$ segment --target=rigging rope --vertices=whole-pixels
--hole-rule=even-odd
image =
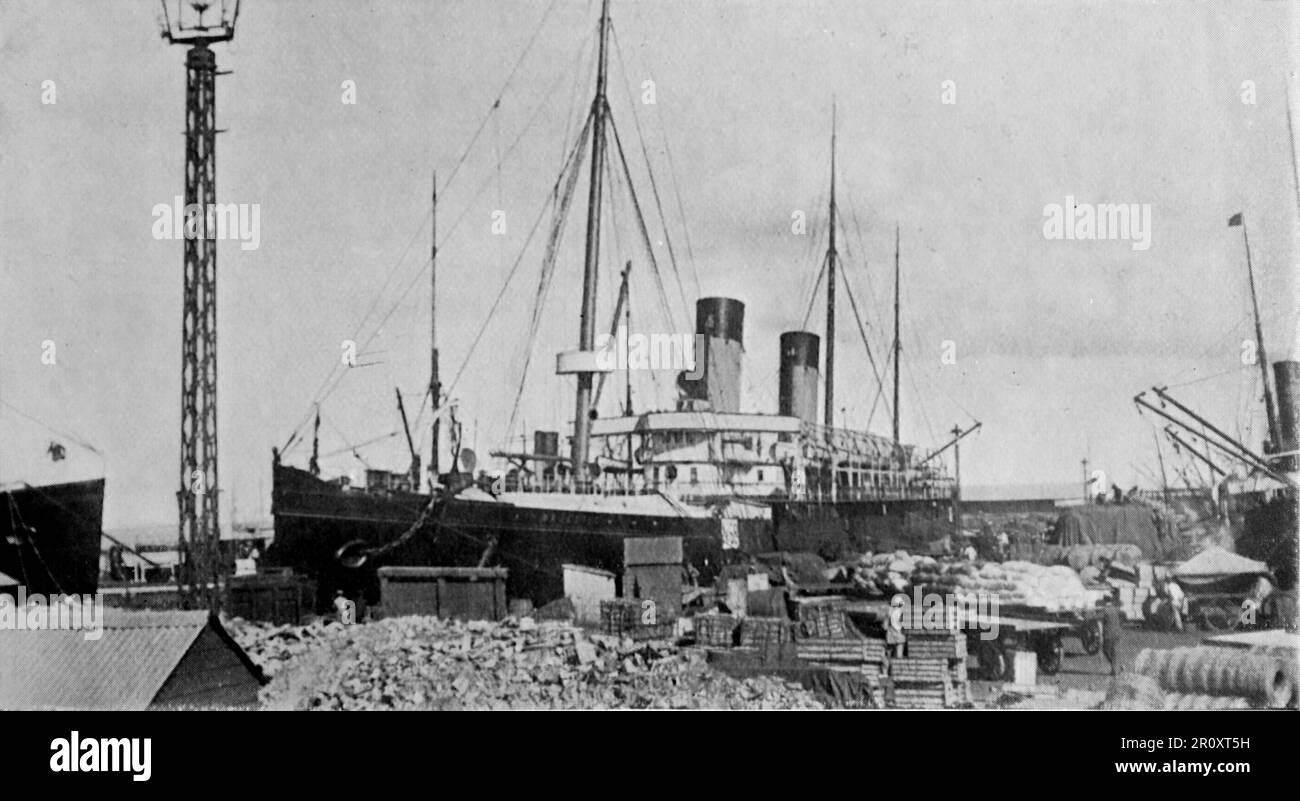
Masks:
[[[499,110],[501,102],[510,86],[511,82],[517,73],[525,58],[531,50],[547,20],[557,4],[557,0],[552,0],[543,15],[521,54],[510,71],[488,112],[482,119],[478,128],[453,168],[444,186],[444,190],[449,190],[461,168],[485,127],[489,119]]]
[[[50,432],[64,438],[102,458],[103,454],[87,441],[73,434],[57,429],[40,419],[5,401],[0,400],[0,404],[30,421],[45,428]]]
[[[566,73],[561,71],[548,88],[542,99],[535,107],[532,115],[504,152],[498,157],[502,160],[508,159],[522,142],[535,123],[540,119],[543,111],[553,110],[554,106],[550,103],[550,99],[560,84],[560,80]],[[490,173],[478,186],[461,213],[442,234],[437,246],[441,248],[457,229],[460,224],[472,209],[474,203],[493,182],[496,176]],[[571,67],[585,51],[585,47],[578,49]]]
[[[633,187],[632,179],[616,124],[606,108],[606,116],[609,122],[610,129],[614,134],[614,140],[627,183],[640,233],[653,271],[660,300],[663,305],[667,320],[672,330],[679,330],[676,325],[658,262],[655,256],[639,201]],[[689,318],[689,307],[687,313]]]
[[[420,270],[414,274],[397,299],[381,319],[373,332],[360,347],[360,352],[365,352],[367,347],[383,332],[383,327],[402,304],[415,285],[425,274],[427,270],[431,268],[432,262],[431,259],[425,261]],[[349,372],[345,369],[321,397],[318,403],[322,403],[329,398]]]
[[[442,187],[443,193],[448,190],[495,112],[499,110],[500,104],[526,54],[536,40],[547,17],[557,2],[553,0],[550,6],[488,112],[481,121],[469,144],[453,168],[449,177]],[[379,304],[410,249],[433,217],[432,207],[425,216],[385,278],[370,307],[362,318],[351,338],[357,340],[371,315]],[[332,392],[347,370],[336,379],[335,375],[341,365],[335,362],[308,404],[308,411],[294,429],[282,449],[286,453],[299,441],[297,436],[312,417],[314,406],[324,400],[323,392]],[[551,108],[549,101],[560,81],[570,70],[559,73],[537,104],[531,116],[504,154],[498,154],[498,161],[509,158],[544,110]],[[476,189],[464,210],[443,233],[437,245],[441,247],[453,234],[476,201],[498,176],[490,174]],[[585,37],[569,65],[570,69],[586,50],[587,41]],[[405,291],[397,303],[405,299]]]
[[[841,264],[841,273],[845,287],[864,347],[866,351],[878,388],[883,387],[883,383],[868,340],[865,324],[862,318],[846,271]]]
[[[687,300],[666,219],[650,160],[643,132],[636,111],[636,104],[632,96],[630,86],[627,80],[627,71],[616,30],[612,24],[611,25],[615,47],[624,76],[624,85],[628,95],[636,132],[640,143],[648,177],[665,240],[670,262],[681,300],[689,318],[690,305]],[[629,177],[629,192],[634,194]]]
[[[804,331],[808,329],[811,316],[823,278],[826,274],[829,261],[829,251],[827,251],[822,260],[808,303],[801,327]]]
[[[564,183],[564,187],[553,207],[551,231],[548,237],[529,327],[528,341],[519,383],[506,430],[508,435],[513,432],[520,401],[524,390],[546,299],[554,273],[554,269],[568,216],[568,212],[585,159],[587,134],[590,130],[594,115],[589,114],[560,176]]]
[[[506,291],[516,274],[530,243],[535,235],[548,208],[552,207],[553,200],[557,195],[560,184],[564,177],[562,172],[552,186],[548,201],[542,205],[525,241],[492,305],[484,319],[446,393],[450,397],[469,363],[491,320],[495,314]]]

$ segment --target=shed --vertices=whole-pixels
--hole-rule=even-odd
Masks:
[[[135,612],[109,608],[104,610],[103,630],[97,639],[87,639],[88,630],[30,630],[0,629],[0,709],[138,710],[199,708],[256,709],[259,690],[267,679],[215,617],[206,611]]]
[[[314,584],[294,575],[289,571],[279,573],[267,571],[250,575],[236,575],[229,580],[227,587],[228,613],[248,620],[265,621],[277,624],[299,625],[310,610],[316,591]]]
[[[681,608],[683,551],[682,537],[659,537],[655,538],[628,538],[624,540],[623,598],[649,599],[654,601],[657,621],[662,624],[674,621],[680,616]]]
[[[615,574],[602,569],[570,564],[562,564],[565,597],[573,603],[576,621],[582,623],[598,623],[601,619],[600,615],[601,601],[615,599]]]
[[[381,585],[381,603],[385,617],[396,617],[408,615],[430,615],[442,618],[468,620],[500,620],[508,615],[506,593],[507,568],[498,568],[388,566],[379,568],[377,572]]]

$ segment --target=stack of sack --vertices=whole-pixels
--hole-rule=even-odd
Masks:
[[[1030,606],[1051,611],[1071,611],[1089,608],[1093,604],[1078,574],[1066,566],[1043,566],[1021,561],[1001,563],[987,563],[979,566],[969,563],[934,564],[916,567],[912,575],[913,585],[922,586],[928,592],[995,595],[1000,604]]]
[[[870,555],[863,555],[855,567],[853,578],[855,583],[873,592],[888,595],[907,591],[913,581],[912,576],[916,570],[935,567],[939,564],[932,557],[912,555],[904,551],[900,550],[895,552]]]

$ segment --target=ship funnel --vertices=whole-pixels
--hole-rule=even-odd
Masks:
[[[695,370],[679,374],[678,383],[683,395],[682,406],[686,408],[707,408],[717,412],[736,412],[740,411],[742,362],[744,353],[743,338],[744,304],[732,298],[713,297],[698,299],[696,309],[696,325]]]
[[[1278,451],[1291,454],[1280,459],[1280,467],[1283,472],[1300,472],[1300,457],[1293,454],[1300,448],[1300,361],[1284,360],[1273,363],[1277,395],[1279,436]]]
[[[820,381],[820,339],[818,335],[805,331],[791,331],[780,334],[779,386],[778,391],[778,414],[785,416],[792,416],[808,422],[816,422],[818,415],[818,393]]]
[[[559,433],[555,431],[548,431],[538,430],[534,432],[534,446],[533,451],[535,455],[546,456],[558,456],[559,452]]]

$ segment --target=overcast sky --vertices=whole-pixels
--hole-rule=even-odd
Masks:
[[[1152,426],[1134,410],[1132,395],[1158,382],[1256,446],[1263,432],[1257,369],[1241,364],[1242,341],[1253,338],[1241,230],[1225,226],[1230,214],[1246,211],[1270,358],[1290,355],[1297,334],[1297,196],[1285,105],[1297,6],[1285,3],[997,3],[727,2],[616,0],[609,96],[679,329],[688,326],[641,154],[643,132],[687,296],[728,295],[746,302],[746,409],[775,412],[777,334],[802,326],[824,245],[832,102],[838,104],[840,253],[878,358],[888,346],[895,222],[901,227],[904,316],[903,439],[930,448],[956,423],[985,425],[962,449],[963,480],[971,484],[1077,482],[1083,456],[1125,486],[1157,469]],[[470,443],[482,453],[502,442],[523,366],[549,214],[524,248],[590,100],[597,3],[581,0],[484,3],[245,0],[234,44],[219,45],[218,124],[218,201],[260,206],[260,247],[219,244],[221,486],[240,519],[269,507],[270,451],[304,421],[347,340],[361,328],[362,363],[324,399],[323,453],[395,431],[394,385],[416,410],[428,375],[429,173],[440,172],[439,332],[445,381],[451,383],[516,257],[524,257],[456,390]],[[0,2],[0,399],[52,427],[55,434],[0,405],[0,481],[41,481],[107,474],[106,527],[174,519],[178,479],[182,243],[153,239],[153,207],[183,192],[184,52],[158,38],[155,2]],[[568,426],[573,381],[551,375],[555,351],[575,347],[586,185],[583,176],[544,309],[515,429]],[[614,182],[602,263],[599,329],[607,327],[622,261],[633,259],[634,328],[669,330],[621,181]],[[1150,248],[1136,251],[1128,241],[1050,241],[1043,236],[1044,206],[1074,202],[1150,204]],[[849,425],[866,426],[877,392],[847,296],[840,292],[837,400]],[[405,440],[395,436],[360,451],[373,465],[404,469]],[[671,375],[636,381],[639,409],[670,404]],[[70,459],[53,464],[44,453],[50,439],[70,443]],[[326,459],[328,471],[360,467],[347,453]],[[878,405],[869,426],[887,433],[887,413]],[[810,220],[807,235],[791,231],[795,211]],[[57,364],[42,363],[44,341],[56,343]],[[944,341],[955,346],[956,364],[942,363]],[[344,103],[344,81],[355,81],[355,104]],[[809,326],[821,333],[821,300]],[[57,103],[41,103],[52,80]]]

